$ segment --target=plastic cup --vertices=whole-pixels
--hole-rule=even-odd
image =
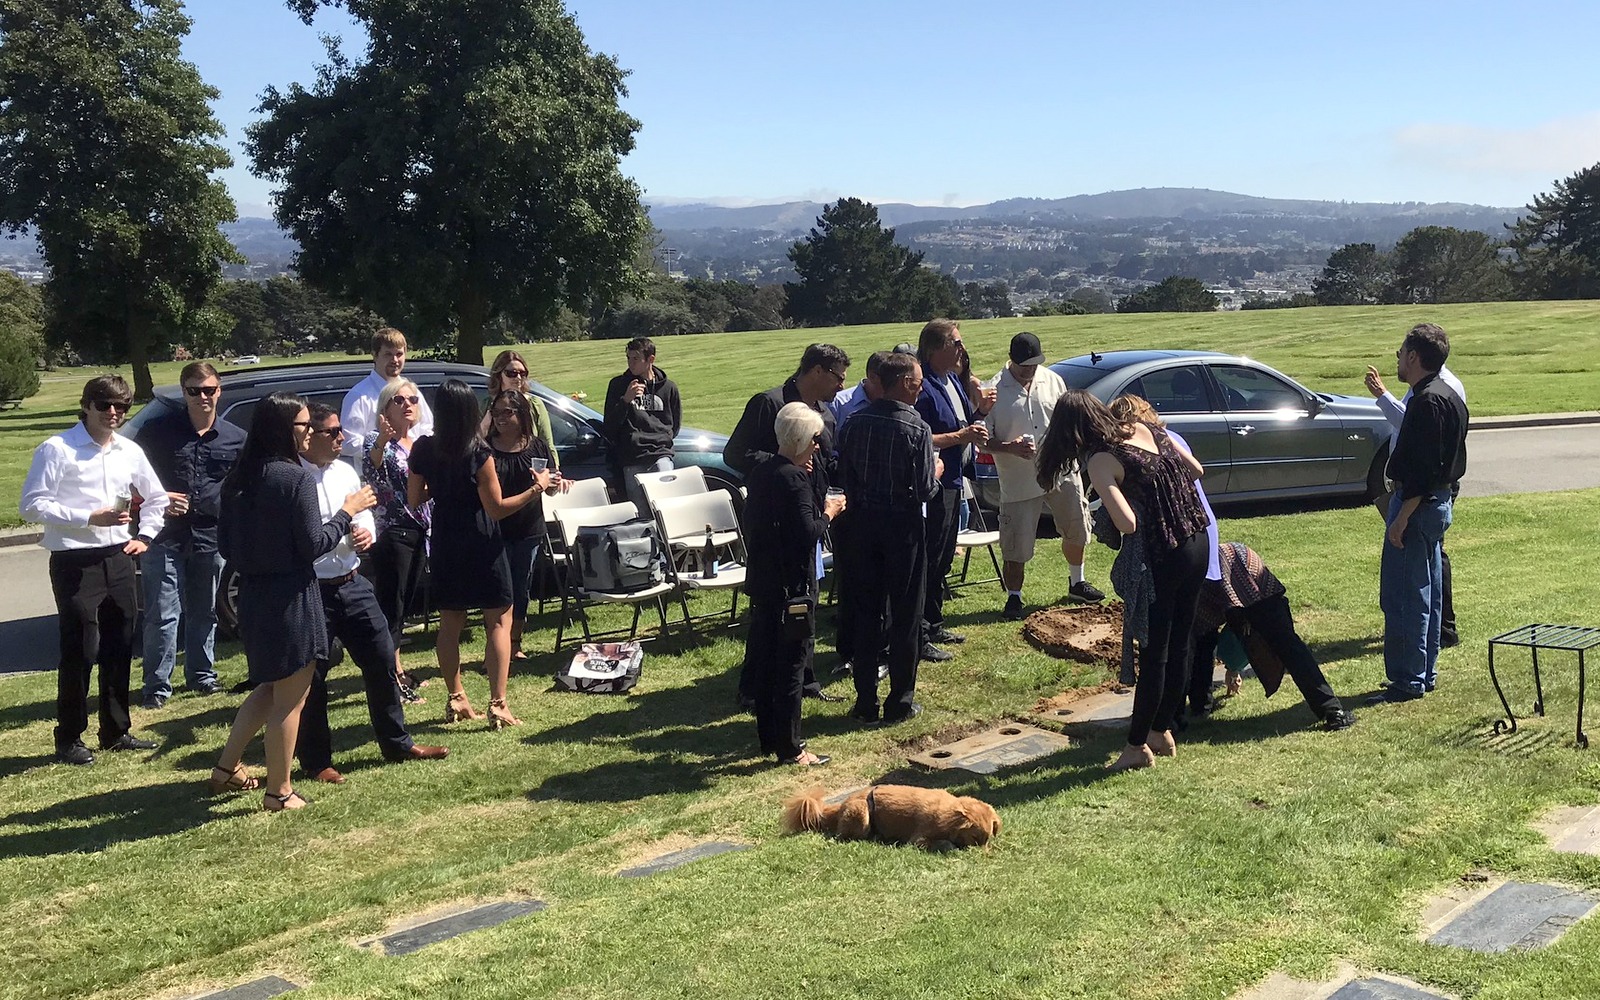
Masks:
[[[536,474],[545,470],[548,466],[548,460],[541,458],[531,458],[531,471]]]

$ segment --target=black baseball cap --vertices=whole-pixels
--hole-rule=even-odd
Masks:
[[[1047,363],[1038,337],[1030,332],[1020,332],[1013,337],[1010,343],[1009,354],[1010,360],[1015,364],[1025,366],[1041,365]]]
[[[907,342],[903,342],[892,349],[891,353],[915,356],[917,353],[916,348],[911,344]]]

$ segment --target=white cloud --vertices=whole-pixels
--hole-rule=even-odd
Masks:
[[[1420,123],[1398,129],[1392,136],[1396,153],[1402,159],[1457,173],[1500,175],[1563,175],[1600,162],[1600,111],[1517,128],[1499,128],[1453,123]]]

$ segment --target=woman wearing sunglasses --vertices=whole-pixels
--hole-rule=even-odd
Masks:
[[[545,405],[529,388],[531,375],[528,365],[521,355],[513,350],[504,350],[491,363],[488,385],[491,402],[505,390],[518,390],[528,400],[534,435],[543,442],[548,452],[549,468],[553,471],[559,471],[559,456],[556,448],[551,421]],[[491,433],[490,414],[486,413],[479,431],[487,438]]]
[[[380,391],[377,404],[377,431],[367,434],[362,446],[362,475],[377,494],[376,520],[379,531],[372,555],[376,590],[396,649],[396,669],[408,701],[417,701],[415,679],[400,669],[398,652],[406,615],[421,587],[425,568],[425,543],[429,527],[431,503],[414,509],[406,503],[410,456],[421,415],[421,394],[415,383],[403,378],[390,382]]]

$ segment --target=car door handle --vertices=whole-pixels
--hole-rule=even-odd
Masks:
[[[1247,436],[1255,430],[1255,426],[1248,424],[1236,425],[1233,429],[1234,433],[1239,436]]]

